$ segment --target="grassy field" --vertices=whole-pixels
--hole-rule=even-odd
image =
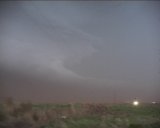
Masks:
[[[12,101],[8,101],[0,105],[0,128],[160,128],[160,105],[158,104],[141,104],[138,106],[133,106],[130,104],[118,104],[114,105],[104,104],[42,104],[20,103],[15,103]]]

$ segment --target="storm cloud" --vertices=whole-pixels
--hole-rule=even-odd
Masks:
[[[133,1],[129,2],[125,1],[118,2],[104,1],[100,2],[96,1],[92,2],[79,1],[24,1],[20,2],[1,2],[0,24],[1,28],[0,32],[1,52],[1,56],[0,60],[2,69],[7,69],[11,72],[17,72],[31,76],[37,76],[45,81],[51,81],[48,84],[39,79],[35,84],[27,84],[24,79],[20,82],[19,80],[15,82],[15,76],[14,74],[11,82],[6,78],[4,86],[1,86],[3,93],[1,93],[2,97],[7,96],[11,96],[21,100],[25,99],[39,101],[54,101],[58,102],[71,101],[101,101],[105,102],[113,100],[114,92],[117,96],[117,100],[125,102],[136,97],[146,101],[159,100],[158,90],[160,89],[159,84],[159,44],[160,38],[158,34],[160,31],[160,19],[159,12],[160,2]],[[28,79],[25,75],[24,78]]]

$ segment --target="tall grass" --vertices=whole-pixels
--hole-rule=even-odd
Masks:
[[[50,104],[33,104],[29,102],[19,103],[19,104],[14,102],[11,98],[9,98],[2,104],[0,104],[0,128],[145,128],[160,128],[160,105],[158,104],[155,105],[145,104],[138,107],[134,107],[129,104],[125,104],[117,105],[110,106],[106,104]]]

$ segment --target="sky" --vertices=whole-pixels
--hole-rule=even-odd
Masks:
[[[160,16],[159,14],[160,2],[142,1],[92,1],[20,1],[12,2],[7,1],[0,4],[0,40],[1,44],[0,57],[1,69],[6,70],[7,76],[2,73],[3,79],[3,83],[1,86],[1,92],[0,97],[10,96],[18,100],[29,100],[35,102],[127,102],[135,98],[146,102],[151,101],[160,100],[160,95],[158,95],[160,89],[159,80],[159,68]]]

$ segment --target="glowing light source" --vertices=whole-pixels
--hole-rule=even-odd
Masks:
[[[134,102],[133,100],[133,105],[136,106],[140,105],[139,104],[139,103],[136,99]]]
[[[155,100],[154,102],[153,100],[152,104],[156,104]]]

